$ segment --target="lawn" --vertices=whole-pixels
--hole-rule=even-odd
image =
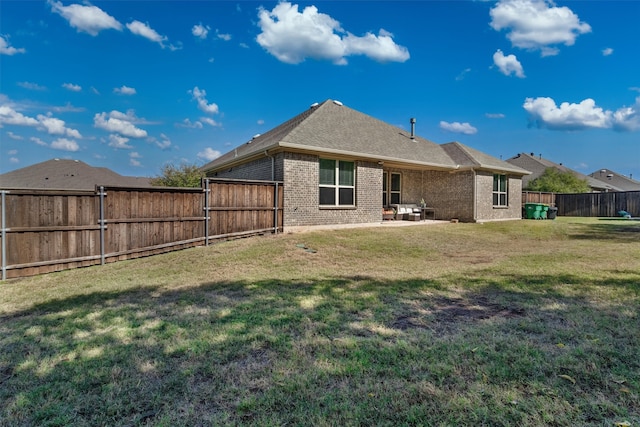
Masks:
[[[291,425],[338,426],[364,425],[521,426],[640,426],[640,221],[559,218],[554,221],[519,221],[484,224],[448,224],[325,231],[250,238],[146,258],[0,283],[0,426],[97,426]]]

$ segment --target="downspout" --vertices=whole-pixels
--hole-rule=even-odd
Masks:
[[[279,198],[278,191],[278,183],[274,183],[274,191],[275,195],[274,200],[274,233],[277,234],[278,232],[278,202]],[[264,152],[265,156],[271,158],[271,181],[275,181],[275,157],[269,154],[267,149]]]
[[[267,149],[264,152],[265,156],[271,158],[271,181],[275,181],[275,157],[269,154]]]

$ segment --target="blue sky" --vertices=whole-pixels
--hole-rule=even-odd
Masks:
[[[489,1],[328,1],[305,2],[200,1],[0,1],[0,173],[54,158],[77,159],[127,175],[157,176],[164,164],[186,162],[200,165],[307,109],[312,103],[332,99],[391,124],[409,129],[409,118],[417,118],[416,133],[437,143],[458,141],[505,160],[521,152],[532,152],[587,174],[604,167],[640,179],[640,1],[577,1],[511,0]]]

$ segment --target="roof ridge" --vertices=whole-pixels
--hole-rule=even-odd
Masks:
[[[445,145],[449,144],[454,145],[468,158],[470,162],[478,166],[481,166],[481,164],[469,151],[467,146],[457,141],[452,141],[450,142],[443,145]]]

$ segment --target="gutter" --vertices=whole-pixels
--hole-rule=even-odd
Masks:
[[[368,159],[372,161],[397,162],[395,163],[420,166],[427,166],[440,169],[441,170],[450,170],[455,167],[452,165],[445,165],[436,163],[420,162],[385,156],[380,156],[356,152],[344,150],[315,148],[311,149],[307,146],[302,146],[298,144],[293,144],[284,142],[280,142],[279,147],[282,148],[288,148],[306,152],[322,153],[346,156],[361,159]]]
[[[264,155],[269,158],[271,159],[271,181],[275,181],[275,158],[274,156],[269,154],[268,151],[269,150],[264,150]]]

